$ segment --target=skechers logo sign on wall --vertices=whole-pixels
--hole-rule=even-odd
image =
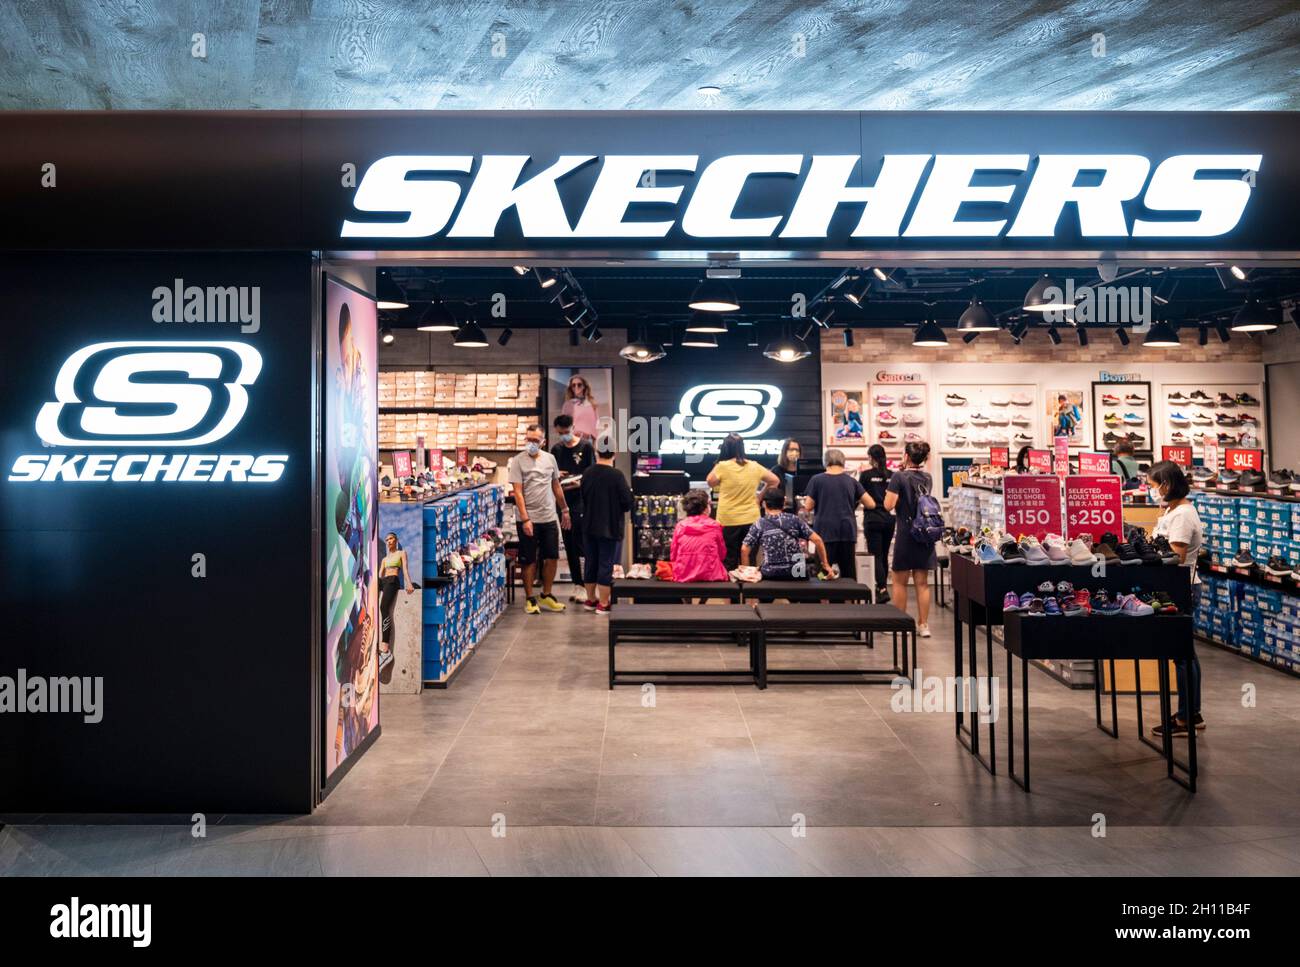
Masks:
[[[762,384],[705,384],[691,387],[682,396],[677,413],[671,418],[670,429],[675,438],[663,440],[659,445],[659,453],[665,455],[681,454],[689,457],[718,453],[725,437],[733,432],[745,439],[747,453],[755,455],[779,455],[781,440],[762,436],[773,426],[782,398],[781,390],[775,386]]]
[[[522,178],[529,155],[469,155],[390,155],[369,165],[353,197],[354,210],[381,216],[380,220],[345,219],[340,232],[342,238],[495,238],[502,215],[513,207],[525,239],[655,239],[678,229],[685,236],[708,239],[824,239],[839,206],[858,206],[862,213],[850,237],[938,239],[1051,239],[1067,206],[1077,208],[1079,231],[1083,238],[1211,238],[1227,234],[1241,222],[1262,154],[1179,154],[1157,162],[1133,154],[885,154],[869,185],[851,184],[862,155],[736,154],[715,158],[699,170],[699,155],[563,155],[530,177]],[[774,176],[803,177],[800,189],[786,211],[742,215],[737,213],[750,182]],[[600,158],[600,170],[574,224],[561,197],[562,181]],[[1148,218],[1126,215],[1125,204],[1139,199]],[[653,206],[638,220],[627,220],[637,206]],[[672,218],[650,219],[653,209],[668,215],[663,206],[672,206]],[[968,216],[965,205],[982,206],[983,217]],[[688,203],[680,205],[688,181],[694,182]]]
[[[262,355],[250,345],[231,341],[161,341],[95,342],[76,351],[65,360],[54,379],[54,399],[41,406],[35,420],[36,433],[55,453],[18,455],[7,478],[12,482],[63,481],[135,483],[169,482],[270,483],[281,477],[289,455],[160,451],[204,449],[228,436],[243,420],[249,404],[249,389],[262,373]],[[60,452],[92,447],[113,449],[109,452]]]

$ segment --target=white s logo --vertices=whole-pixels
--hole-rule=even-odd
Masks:
[[[745,437],[757,437],[770,429],[775,420],[776,410],[782,400],[781,389],[769,384],[703,384],[688,389],[681,399],[678,413],[674,415],[670,424],[673,434],[684,437],[722,437],[732,433]]]
[[[249,345],[235,342],[138,341],[96,343],[76,351],[64,362],[55,381],[55,402],[44,403],[36,419],[36,431],[46,443],[64,446],[198,446],[223,438],[237,426],[249,406],[246,388],[258,378],[262,367],[261,355]]]

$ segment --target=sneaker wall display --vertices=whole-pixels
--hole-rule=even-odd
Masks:
[[[1116,444],[1126,439],[1131,442],[1138,457],[1145,460],[1149,459],[1159,445],[1152,419],[1152,388],[1149,382],[1136,381],[1132,382],[1092,382],[1093,418],[1092,431],[1094,449],[1098,452],[1111,451]]]
[[[1265,425],[1266,409],[1262,404],[1263,388],[1257,383],[1180,382],[1162,384],[1157,393],[1159,400],[1157,407],[1159,435],[1157,445],[1192,445],[1194,458],[1202,458],[1205,440],[1217,443],[1221,451],[1224,447],[1240,447],[1262,449],[1267,438]]]
[[[936,393],[938,417],[935,438],[930,444],[941,453],[969,455],[987,453],[993,446],[1006,446],[1012,458],[1023,445],[1035,446],[1040,438],[1039,428],[1038,385],[1029,383],[1004,383],[1000,384],[941,384]]]
[[[907,442],[928,442],[935,446],[931,427],[928,385],[920,382],[888,382],[874,381],[869,384],[868,419],[865,447],[878,442],[891,457],[901,455]]]

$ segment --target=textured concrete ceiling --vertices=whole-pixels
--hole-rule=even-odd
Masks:
[[[1300,108],[1300,4],[1293,0],[1023,0],[1019,2],[892,0],[615,0],[417,2],[410,0],[8,0],[0,5],[0,107],[7,109],[737,109],[1292,110]],[[195,34],[203,34],[206,57],[194,57]],[[708,84],[722,89],[712,98],[698,92]]]

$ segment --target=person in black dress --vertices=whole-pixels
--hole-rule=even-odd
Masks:
[[[885,507],[896,514],[896,522],[893,563],[893,581],[892,604],[906,610],[908,577],[915,583],[918,608],[917,634],[921,637],[931,637],[928,622],[930,604],[929,571],[937,565],[934,544],[920,543],[911,537],[911,526],[917,510],[918,496],[931,493],[932,482],[931,475],[923,469],[930,454],[929,443],[920,442],[906,444],[904,467],[889,479]]]
[[[890,568],[889,553],[895,527],[895,518],[885,507],[886,493],[892,473],[886,466],[886,452],[880,444],[874,444],[868,450],[870,466],[860,472],[858,480],[865,492],[870,495],[876,506],[863,509],[863,528],[868,550],[874,561],[874,584],[877,601],[886,602],[891,598],[888,588]]]
[[[586,601],[586,593],[578,593],[584,584],[584,571],[582,561],[584,546],[584,507],[579,482],[586,469],[596,464],[596,457],[592,444],[574,432],[572,416],[563,413],[555,417],[553,425],[558,437],[557,445],[551,450],[561,474],[561,482],[573,527],[564,533],[564,546],[573,588],[569,599],[572,603]]]

